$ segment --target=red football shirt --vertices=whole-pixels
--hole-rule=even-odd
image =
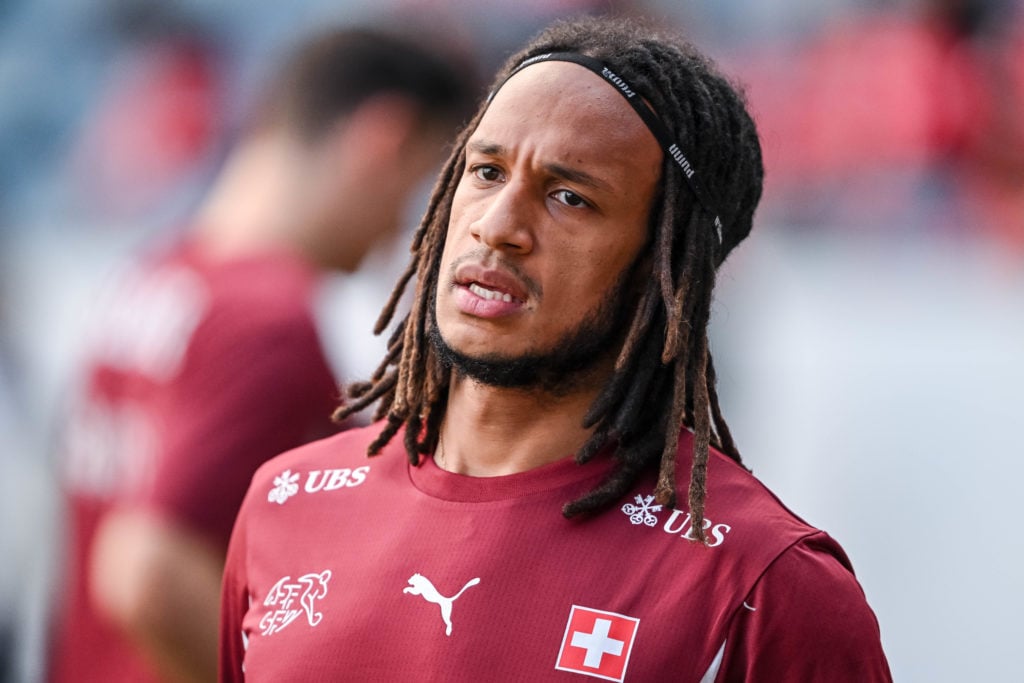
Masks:
[[[330,416],[339,391],[323,354],[311,313],[316,274],[296,258],[278,253],[263,253],[239,260],[211,262],[187,245],[137,266],[125,277],[94,327],[81,399],[73,404],[65,439],[65,476],[68,514],[67,565],[54,642],[51,675],[52,681],[154,681],[148,665],[116,629],[96,612],[90,602],[85,575],[95,531],[104,513],[117,506],[142,507],[183,525],[226,549],[232,523],[254,470],[273,455],[332,431]]]
[[[644,479],[616,507],[588,520],[566,520],[561,505],[597,485],[612,465],[606,460],[579,467],[570,458],[510,477],[474,478],[444,472],[429,458],[419,468],[408,465],[399,436],[376,458],[366,459],[365,448],[381,427],[377,424],[307,445],[268,462],[255,476],[232,536],[224,582],[221,642],[222,681],[328,680],[447,681],[520,680],[705,681],[889,681],[876,621],[841,549],[830,537],[799,520],[747,472],[716,452],[708,465],[707,548],[691,542],[689,517],[684,510],[664,509],[653,501],[653,477]],[[685,470],[692,437],[685,432],[680,445],[681,472]]]

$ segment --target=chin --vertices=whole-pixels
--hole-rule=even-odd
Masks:
[[[530,356],[535,353],[529,348],[520,348],[499,343],[499,336],[476,329],[463,332],[459,331],[452,333],[442,330],[440,335],[445,347],[455,354],[472,360],[491,363],[514,362],[521,358]]]

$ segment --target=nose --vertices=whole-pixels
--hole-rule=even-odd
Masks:
[[[472,235],[478,241],[497,251],[525,254],[532,250],[534,241],[532,206],[530,202],[529,188],[513,181],[503,185],[484,200],[486,204],[481,215],[471,224]]]

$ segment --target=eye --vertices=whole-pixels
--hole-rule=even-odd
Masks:
[[[498,182],[501,178],[501,173],[499,169],[494,166],[485,164],[474,165],[470,170],[471,174],[481,180],[488,182]]]
[[[569,190],[564,189],[555,191],[552,195],[556,200],[565,205],[574,208],[586,207],[590,206],[589,202],[577,194]]]

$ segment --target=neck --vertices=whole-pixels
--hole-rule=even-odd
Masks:
[[[471,476],[501,476],[526,471],[571,456],[580,448],[593,431],[582,427],[583,418],[597,394],[597,388],[587,387],[566,395],[555,396],[537,391],[486,386],[465,378],[452,377],[444,423],[441,427],[439,448],[434,458],[443,469]]]
[[[254,252],[278,249],[302,252],[301,230],[304,220],[300,201],[302,186],[297,169],[301,167],[302,157],[297,145],[283,134],[263,134],[252,138],[241,144],[229,158],[197,215],[200,244],[210,257],[225,259],[240,257]]]

